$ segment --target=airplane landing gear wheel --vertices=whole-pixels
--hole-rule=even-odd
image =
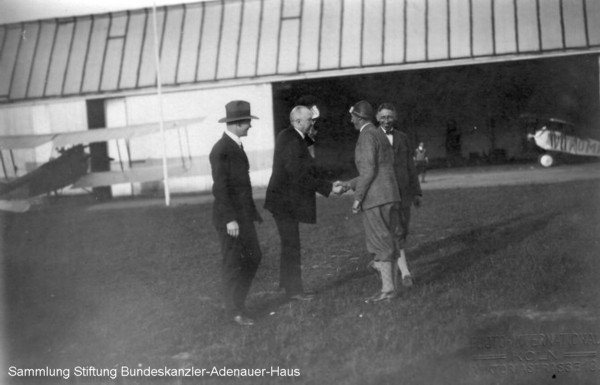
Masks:
[[[548,168],[554,165],[555,161],[554,157],[550,154],[543,154],[539,156],[538,160],[540,165],[545,168]]]

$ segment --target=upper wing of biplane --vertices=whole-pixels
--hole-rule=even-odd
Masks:
[[[139,136],[160,132],[161,128],[159,123],[142,124],[81,131],[65,132],[46,134],[15,135],[13,136],[0,136],[0,150],[25,149],[34,148],[52,141],[55,147],[63,147],[68,145],[81,144],[86,144],[118,139],[128,139]],[[197,118],[181,120],[166,121],[162,124],[165,130],[185,127],[191,124],[202,122],[205,118]]]

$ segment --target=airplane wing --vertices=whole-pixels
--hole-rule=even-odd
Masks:
[[[125,170],[126,171],[116,171],[96,172],[87,174],[78,179],[73,185],[74,188],[88,188],[104,186],[108,186],[116,184],[140,182],[160,181],[164,178],[162,166],[153,166],[151,167],[143,167]],[[168,171],[169,177],[176,178],[194,174],[194,170],[185,169],[180,166],[169,166]]]
[[[49,142],[53,140],[54,134],[41,134],[37,135],[33,134],[31,135],[0,136],[0,150],[23,149],[34,148]]]
[[[47,134],[39,134],[8,136],[0,136],[0,150],[35,148],[41,145],[49,142],[53,142],[55,147],[64,147],[68,145],[93,143],[117,139],[128,139],[134,137],[160,132],[160,123],[148,123],[128,126],[89,130]],[[164,121],[164,130],[184,127],[188,125],[202,122],[205,118],[201,117],[192,119]]]
[[[26,211],[30,208],[30,204],[28,201],[22,200],[0,200],[0,211],[4,211],[21,213]]]

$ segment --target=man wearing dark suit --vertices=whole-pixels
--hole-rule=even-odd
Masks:
[[[279,232],[281,243],[280,276],[279,287],[285,289],[288,298],[298,300],[311,300],[313,296],[304,292],[301,275],[301,255],[299,229],[299,223],[316,223],[316,191],[327,197],[333,190],[336,194],[341,192],[341,186],[334,187],[331,183],[316,176],[314,160],[309,153],[305,139],[313,123],[311,110],[304,106],[296,106],[290,114],[291,127],[285,129],[278,134],[275,145],[272,174],[267,189],[264,207],[273,214]]]
[[[394,270],[398,268],[401,274],[401,281],[403,286],[409,287],[413,285],[413,281],[408,266],[405,253],[406,242],[409,231],[409,227],[411,215],[411,207],[414,203],[415,207],[420,207],[422,192],[413,159],[411,141],[408,136],[397,129],[393,129],[397,119],[397,112],[395,106],[390,103],[382,103],[377,110],[376,118],[380,124],[380,128],[386,135],[392,146],[394,155],[394,169],[400,195],[400,200],[399,221],[394,229],[396,248],[398,253]],[[396,272],[392,275],[396,278]]]
[[[262,219],[253,201],[252,190],[249,174],[249,163],[240,138],[246,136],[251,126],[251,119],[259,119],[250,114],[250,104],[244,101],[232,101],[226,105],[226,117],[218,121],[226,124],[227,128],[222,137],[213,147],[209,157],[211,166],[213,181],[212,191],[215,198],[213,209],[213,222],[218,234],[223,259],[222,268],[223,299],[227,313],[236,323],[246,326],[253,325],[254,321],[247,314],[244,303],[261,260],[262,255],[255,228],[254,221],[261,223]]]

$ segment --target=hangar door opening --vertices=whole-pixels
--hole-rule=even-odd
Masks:
[[[433,167],[448,167],[509,162],[532,162],[537,156],[535,146],[526,139],[528,117],[551,117],[568,120],[592,137],[600,137],[598,55],[582,55],[577,56],[488,64],[382,73],[277,83],[273,85],[275,134],[289,126],[289,112],[298,101],[310,96],[316,100],[322,115],[317,124],[318,138],[315,150],[317,165],[324,175],[331,178],[351,177],[356,174],[353,162],[355,144],[358,134],[351,125],[348,110],[357,100],[367,100],[376,108],[380,103],[391,102],[399,109],[398,128],[405,132],[415,144],[424,141]]]

